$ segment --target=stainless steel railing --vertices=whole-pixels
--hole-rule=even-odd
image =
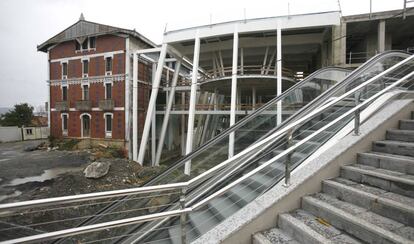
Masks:
[[[99,230],[115,228],[121,226],[129,225],[180,216],[182,222],[181,227],[181,239],[183,243],[186,243],[185,221],[188,214],[199,209],[204,206],[210,201],[222,195],[235,186],[281,158],[292,153],[300,146],[351,114],[355,113],[355,125],[354,130],[358,133],[359,123],[359,114],[360,110],[379,97],[414,76],[414,71],[412,71],[400,79],[364,101],[319,129],[304,139],[289,147],[275,157],[217,191],[212,194],[193,204],[186,202],[186,195],[188,188],[212,176],[238,159],[258,150],[264,150],[272,143],[281,136],[294,132],[295,128],[347,97],[354,94],[363,88],[389,73],[395,70],[408,62],[413,60],[414,54],[388,69],[348,91],[342,95],[330,101],[301,118],[271,135],[263,140],[249,147],[233,157],[192,179],[186,182],[120,190],[53,198],[28,201],[16,203],[0,204],[0,213],[30,208],[47,206],[65,203],[73,203],[88,200],[94,200],[129,195],[176,190],[180,191],[180,209],[130,218],[73,228],[9,240],[3,243],[22,243],[47,240],[93,232]],[[288,159],[285,170],[285,185],[289,186],[290,170]]]

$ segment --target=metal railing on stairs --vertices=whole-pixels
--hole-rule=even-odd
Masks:
[[[174,217],[179,216],[181,220],[180,227],[181,232],[180,237],[182,243],[187,243],[186,219],[189,214],[200,209],[214,199],[226,193],[233,187],[239,184],[283,157],[287,157],[285,164],[285,185],[289,187],[289,181],[291,169],[290,161],[290,157],[298,148],[348,116],[355,115],[355,133],[358,134],[360,111],[379,97],[388,92],[392,89],[405,83],[412,80],[414,73],[414,54],[377,75],[312,111],[305,116],[295,121],[242,151],[231,158],[221,163],[192,179],[185,182],[120,190],[52,198],[5,204],[0,204],[0,217],[4,217],[22,210],[44,207],[53,206],[60,204],[70,204],[88,201],[95,201],[123,196],[139,195],[143,195],[148,198],[148,194],[156,193],[155,198],[165,193],[173,193],[179,196],[180,208],[138,216],[72,228],[60,230],[8,240],[1,243],[26,243],[43,241],[72,236],[88,233],[157,220],[163,220]],[[238,160],[255,154],[271,146],[279,138],[286,135],[290,140],[289,147],[276,156],[218,190],[196,201],[197,198],[187,200],[187,193],[189,188],[217,174]],[[293,134],[296,128],[315,116],[322,113],[336,104],[351,96],[355,96],[358,92],[373,84],[380,79],[404,65],[409,65],[404,71],[405,75],[394,82],[389,84],[378,92],[361,102],[358,95],[356,96],[357,105],[303,139],[293,144],[291,140]],[[145,209],[156,208],[152,205]]]

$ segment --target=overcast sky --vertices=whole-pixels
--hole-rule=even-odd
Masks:
[[[171,30],[238,19],[275,16],[287,14],[289,9],[290,14],[308,13],[335,10],[339,9],[338,0],[210,0],[206,1],[192,0],[153,0],[149,1],[139,0],[45,0],[0,0],[0,47],[1,51],[0,64],[0,107],[10,107],[17,103],[27,102],[35,106],[42,105],[47,99],[47,88],[46,84],[47,74],[47,58],[45,53],[36,51],[36,46],[58,33],[77,21],[81,12],[83,12],[86,20],[136,30],[158,44],[162,42],[162,36],[164,29]],[[369,12],[370,0],[340,0],[343,15],[348,15]],[[393,9],[401,9],[403,5],[403,0],[372,0],[374,12]]]

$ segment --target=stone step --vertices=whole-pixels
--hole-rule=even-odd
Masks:
[[[253,244],[300,244],[289,235],[277,228],[273,228],[262,232],[255,233],[253,236]]]
[[[384,190],[410,197],[414,197],[414,176],[405,174],[399,172],[393,171],[377,168],[371,166],[359,164],[353,164],[355,165],[343,166],[342,165],[340,174],[342,178],[345,178],[356,182],[361,183],[380,188]]]
[[[388,129],[386,133],[386,139],[388,140],[401,141],[410,142],[414,142],[414,130],[406,130],[392,129]]]
[[[285,218],[280,218],[278,223],[280,228],[285,232],[289,234],[299,241],[303,243],[352,243],[356,244],[361,242],[343,232],[331,225],[323,219],[317,217],[308,212],[301,209],[298,209],[289,214],[285,214]],[[294,229],[294,231],[290,230]]]
[[[393,154],[409,156],[414,156],[414,143],[410,142],[394,141],[388,140],[384,140],[386,141],[377,141],[373,142],[372,147],[372,151]]]
[[[365,152],[363,153],[358,153],[357,158],[357,163],[384,169],[400,172],[405,174],[409,174],[414,175],[414,157],[405,156],[393,154],[376,152]]]
[[[286,213],[279,215],[278,220],[278,227],[290,236],[293,236],[298,242],[303,243],[317,244],[322,243],[320,244],[329,242],[329,240],[314,230],[306,224],[292,216],[291,214]]]
[[[393,193],[374,187],[358,183],[342,178],[337,178],[332,180],[324,180],[322,184],[322,191],[327,194],[335,197],[341,200],[352,203],[363,208],[368,209],[373,212],[394,220],[409,226],[414,226],[414,199]]]
[[[414,120],[402,119],[404,120],[400,120],[399,125],[399,129],[404,130],[414,130]]]
[[[365,209],[349,203],[341,201],[331,196],[318,193],[311,196],[302,197],[302,208],[316,216],[325,220],[337,228],[357,238],[369,243],[412,243],[412,240],[408,239],[410,232],[412,228],[404,225],[393,220],[380,216]]]

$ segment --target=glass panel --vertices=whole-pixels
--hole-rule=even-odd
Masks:
[[[68,87],[64,86],[62,88],[62,101],[67,101],[67,88]]]
[[[112,85],[110,83],[106,83],[108,84],[105,84],[106,90],[106,99],[111,99],[112,97]]]

